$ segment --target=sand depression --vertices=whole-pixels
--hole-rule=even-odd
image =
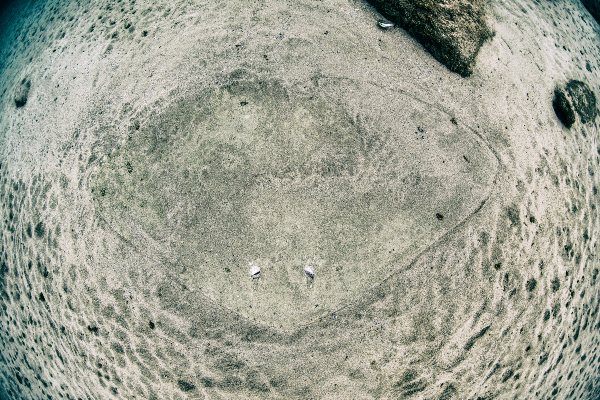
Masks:
[[[374,120],[367,104],[355,116],[348,113],[336,98],[326,98],[326,88],[319,97],[286,89],[279,83],[231,80],[231,84],[176,101],[149,118],[142,128],[131,131],[131,137],[92,173],[91,183],[100,215],[136,248],[143,249],[151,241],[171,277],[219,307],[231,308],[255,321],[286,330],[355,301],[367,289],[376,286],[399,268],[406,268],[413,258],[479,209],[486,200],[498,163],[490,149],[468,128],[452,122],[449,115],[409,95],[396,95],[377,88],[363,89],[365,103],[371,95],[385,98],[393,118],[381,116]],[[261,267],[260,284],[248,280],[248,265],[254,263]],[[309,264],[316,270],[316,278],[308,286],[302,269]],[[418,119],[418,126],[409,121]]]

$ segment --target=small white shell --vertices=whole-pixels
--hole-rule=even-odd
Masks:
[[[394,27],[396,25],[392,22],[387,20],[382,19],[377,21],[379,28],[386,30]]]
[[[255,264],[251,264],[249,270],[249,274],[252,279],[256,279],[260,278],[260,276],[261,270],[259,266]]]
[[[314,279],[315,275],[314,269],[310,266],[305,266],[304,268],[304,272],[308,278],[313,279]]]

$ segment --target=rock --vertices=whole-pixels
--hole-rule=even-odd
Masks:
[[[569,129],[576,121],[576,115],[579,115],[581,122],[584,123],[592,122],[596,117],[598,112],[597,108],[595,95],[586,83],[576,80],[571,80],[563,87],[556,87],[554,92],[553,107],[556,114],[560,121]]]
[[[373,6],[387,18],[395,22],[413,36],[439,61],[445,65],[452,71],[457,73],[464,77],[471,75],[476,56],[484,42],[491,37],[492,33],[485,21],[485,0],[368,0]]]
[[[576,80],[572,80],[567,83],[566,88],[574,108],[583,123],[587,123],[593,121],[597,115],[596,96],[586,83]]]
[[[555,112],[558,118],[563,124],[565,127],[570,128],[574,124],[576,119],[574,110],[566,95],[565,91],[561,88],[556,87],[554,94],[554,98],[552,104]]]
[[[20,83],[15,92],[14,100],[16,108],[20,108],[24,106],[27,102],[31,86],[31,81],[25,77]]]

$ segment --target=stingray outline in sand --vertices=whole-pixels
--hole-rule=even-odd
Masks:
[[[165,278],[176,284],[186,292],[194,292],[194,298],[199,301],[222,313],[234,316],[236,320],[243,319],[246,324],[263,328],[283,334],[297,334],[317,325],[325,315],[334,315],[345,310],[363,308],[375,300],[373,294],[381,287],[397,276],[408,271],[422,256],[444,241],[466,224],[474,216],[481,211],[491,197],[493,185],[488,184],[485,195],[476,207],[471,209],[465,217],[453,226],[442,230],[441,236],[419,249],[415,256],[409,258],[407,262],[396,265],[392,272],[383,276],[365,289],[355,291],[345,300],[317,313],[310,314],[300,323],[283,328],[278,328],[269,323],[252,321],[250,316],[224,305],[200,290],[194,290],[184,283],[176,274],[170,271],[180,270],[179,259],[174,262],[165,255],[160,253],[154,256],[149,255],[124,233],[120,232],[113,223],[96,211],[96,216],[107,229],[142,257],[155,262],[158,258],[161,264],[165,265]],[[471,127],[463,123],[456,123],[461,127],[465,127],[460,131],[469,132],[473,139],[492,155],[495,162],[494,174],[490,174],[490,182],[495,182],[504,168],[499,155],[479,133]],[[412,92],[397,88],[393,88],[368,82],[372,86],[380,90],[386,91],[391,95],[401,95],[431,108],[455,121],[457,120],[447,111],[416,96]],[[353,82],[351,79],[326,76],[322,75],[316,78],[317,88],[320,81],[325,80],[338,83],[345,81]],[[142,230],[139,234],[146,236],[149,241],[157,241]],[[93,173],[87,175],[88,180],[93,177]]]

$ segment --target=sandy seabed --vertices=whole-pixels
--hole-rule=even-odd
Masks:
[[[600,27],[578,1],[535,2],[516,0],[490,2],[488,21],[495,35],[481,48],[472,76],[465,78],[450,72],[401,29],[378,30],[379,15],[362,1],[93,1],[28,1],[5,9],[0,28],[0,219],[0,398],[12,399],[572,399],[597,400],[600,395],[600,298],[598,268],[600,146],[597,119],[564,128],[551,106],[554,89],[572,79],[584,81],[600,95]],[[261,266],[260,279],[249,277],[249,264]],[[314,280],[305,275],[307,265],[315,271]]]

